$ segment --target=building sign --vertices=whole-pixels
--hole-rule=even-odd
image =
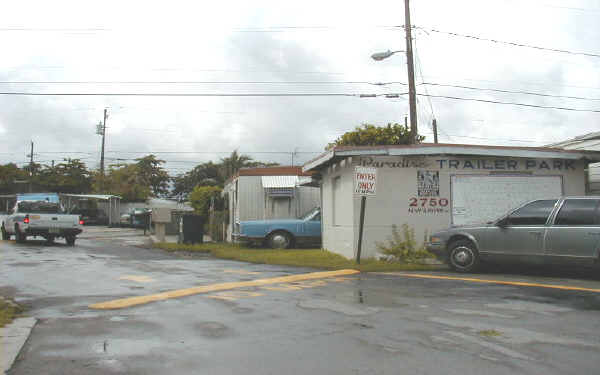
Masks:
[[[547,170],[576,170],[575,164],[576,160],[560,160],[556,159],[550,160],[528,159],[495,159],[491,160],[487,159],[475,159],[471,160],[455,159],[439,159],[435,161],[437,166],[441,169],[474,170]]]
[[[359,164],[364,167],[387,168],[426,168],[430,166],[430,162],[426,159],[420,157],[395,159],[392,161],[377,160],[372,157],[364,157],[366,158],[361,158]]]
[[[417,197],[413,197],[409,198],[408,211],[409,214],[441,214],[449,212],[448,206],[450,201],[446,198],[439,198],[440,194],[440,188],[439,171],[425,170],[417,170]]]
[[[376,194],[377,170],[374,168],[363,167],[357,166],[354,173],[354,192],[356,195],[371,196],[377,195]]]
[[[418,197],[439,197],[439,171],[421,170],[417,170],[417,175]]]

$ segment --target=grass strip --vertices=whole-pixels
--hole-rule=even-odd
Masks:
[[[14,303],[10,301],[4,299],[0,296],[0,327],[3,327],[8,324],[23,311],[21,307]]]
[[[408,271],[422,271],[440,269],[440,265],[410,264],[377,260],[373,258],[362,259],[360,264],[332,252],[320,249],[285,249],[277,250],[271,249],[249,248],[234,244],[224,243],[209,243],[194,245],[167,243],[155,243],[154,247],[173,252],[177,251],[209,253],[218,258],[242,261],[253,263],[305,267],[330,270],[353,269],[363,272]]]

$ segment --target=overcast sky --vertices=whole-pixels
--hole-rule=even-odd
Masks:
[[[401,52],[379,63],[369,57],[374,52],[405,49],[403,2],[292,1],[25,1],[4,2],[0,24],[0,92],[55,93],[333,94],[407,93],[406,58]],[[26,163],[31,139],[35,145],[35,161],[48,164],[66,157],[80,157],[91,167],[98,167],[101,138],[95,134],[95,125],[102,120],[103,109],[108,107],[106,150],[107,164],[153,152],[168,162],[167,169],[173,174],[180,173],[203,161],[216,161],[236,149],[258,160],[291,163],[300,164],[313,157],[338,136],[365,122],[381,125],[403,121],[409,107],[406,94],[397,99],[332,96],[261,97],[35,96],[0,95],[0,162]],[[551,0],[454,0],[411,0],[416,56],[417,93],[600,111],[600,58],[579,53],[600,54],[600,1]],[[432,142],[431,119],[437,118],[441,142],[504,145],[537,146],[598,130],[600,113],[526,107],[420,96],[418,100],[419,133]],[[552,52],[450,35],[439,31],[569,51],[577,54]],[[438,84],[537,93],[545,96],[443,87]],[[400,82],[381,86],[368,83]]]

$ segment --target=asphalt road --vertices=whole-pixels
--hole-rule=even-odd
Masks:
[[[147,295],[195,286],[247,281],[316,272],[310,269],[248,264],[205,257],[178,256],[140,247],[145,240],[134,231],[109,230],[87,234],[72,248],[59,243],[53,246],[33,241],[22,245],[0,240],[0,291],[26,305],[29,314],[39,319],[10,374],[303,374],[597,374],[600,367],[600,293],[581,290],[568,290],[445,279],[433,279],[392,274],[361,274],[239,288],[164,300],[119,310],[95,310],[88,305],[126,297]],[[496,273],[469,277],[507,282],[516,281],[600,290],[600,281],[592,274],[585,277],[532,273],[509,275]],[[459,276],[455,274],[430,273],[424,276]]]

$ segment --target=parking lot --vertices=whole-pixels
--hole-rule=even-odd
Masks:
[[[343,273],[315,274],[321,270],[240,263],[203,256],[182,256],[147,248],[147,238],[135,229],[93,229],[86,231],[73,248],[60,243],[48,247],[40,240],[21,245],[1,240],[0,290],[27,307],[27,314],[39,319],[9,374],[105,374],[118,373],[139,374],[236,373],[421,374],[586,374],[597,373],[600,318],[600,278],[593,273],[559,272],[549,270],[492,271],[468,276],[447,272],[370,274]],[[142,303],[114,308],[108,303],[138,296]]]

